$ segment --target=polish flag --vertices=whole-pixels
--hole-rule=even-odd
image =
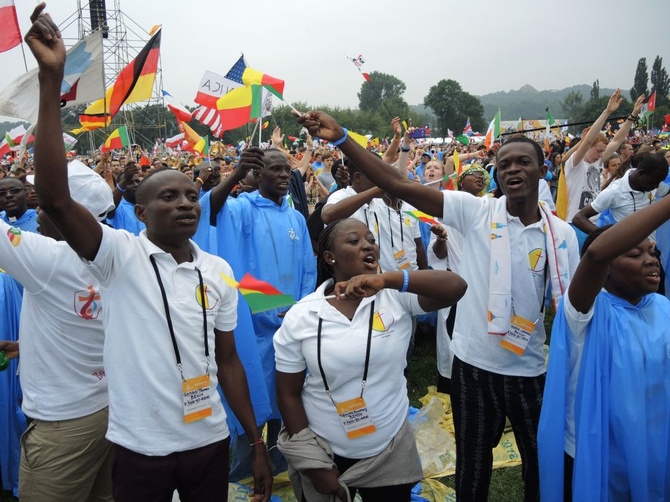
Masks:
[[[0,0],[0,26],[2,27],[0,30],[0,52],[4,52],[18,46],[21,42],[21,35],[18,22],[14,0]]]

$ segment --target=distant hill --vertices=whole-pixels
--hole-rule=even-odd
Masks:
[[[577,85],[559,90],[549,90],[539,91],[529,85],[524,85],[519,90],[501,91],[480,96],[480,100],[484,108],[484,117],[490,121],[500,107],[503,120],[515,120],[521,117],[525,119],[545,119],[547,106],[555,118],[564,115],[560,104],[570,92],[576,91],[581,93],[585,101],[589,101],[592,85]],[[600,95],[611,95],[616,89],[600,88]]]

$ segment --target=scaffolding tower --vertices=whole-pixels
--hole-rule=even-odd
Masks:
[[[77,0],[77,10],[59,25],[66,46],[70,47],[100,28],[103,32],[103,66],[105,89],[115,81],[122,70],[133,60],[151,38],[146,27],[142,27],[122,10],[120,0]],[[150,149],[158,138],[164,139],[167,135],[166,112],[162,92],[163,84],[160,56],[152,96],[146,103],[124,105],[118,115],[127,126],[132,143],[137,143]],[[157,112],[150,117],[147,111],[150,106],[158,104]],[[90,140],[93,144],[93,135],[89,134]]]

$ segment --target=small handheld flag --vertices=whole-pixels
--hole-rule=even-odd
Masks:
[[[253,314],[279,308],[291,306],[296,303],[294,297],[282,293],[269,283],[259,280],[248,273],[238,282],[222,273],[219,273],[223,280],[231,287],[239,290],[242,295],[249,306]]]
[[[405,214],[409,215],[422,222],[432,225],[438,223],[435,217],[428,215],[428,214],[418,210],[413,210],[411,211],[404,211]]]

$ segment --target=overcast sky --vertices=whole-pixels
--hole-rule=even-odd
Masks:
[[[601,87],[630,89],[638,59],[646,56],[650,72],[655,55],[663,57],[664,65],[670,72],[669,0],[489,0],[357,1],[257,0],[235,1],[197,0],[118,0],[129,28],[149,30],[154,24],[163,24],[162,53],[163,87],[185,104],[191,105],[204,70],[224,75],[243,51],[250,66],[286,81],[285,94],[286,100],[357,108],[362,76],[345,55],[365,57],[364,71],[390,73],[406,83],[405,98],[409,104],[421,104],[430,87],[446,77],[457,80],[467,92],[478,95],[530,85],[539,90],[563,88],[575,84],[590,84],[599,78]],[[25,70],[20,48],[0,54],[0,90]],[[51,0],[46,9],[59,24],[76,12],[77,0]],[[29,16],[36,1],[15,0],[23,34],[29,28]],[[26,47],[29,68],[36,66]],[[114,0],[107,0],[108,11],[114,7]],[[68,31],[76,37],[76,23]]]

